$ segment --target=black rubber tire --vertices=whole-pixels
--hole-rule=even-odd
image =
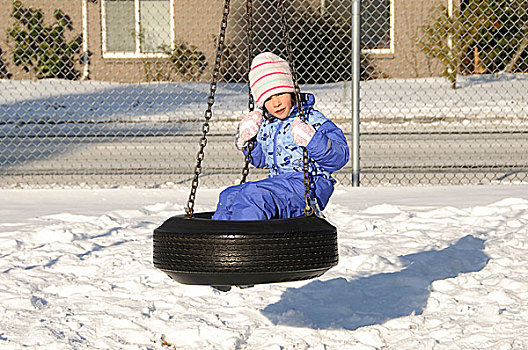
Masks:
[[[171,217],[153,232],[153,265],[162,270],[175,280],[185,284],[221,286],[240,286],[311,279],[320,276],[338,263],[337,231],[335,227],[323,219],[315,216],[261,221],[233,221],[211,220],[212,212],[194,214],[192,218],[182,215]]]

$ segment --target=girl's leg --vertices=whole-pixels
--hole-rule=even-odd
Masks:
[[[231,220],[232,208],[233,199],[234,199],[241,188],[244,184],[239,185],[231,186],[222,191],[219,196],[219,199],[216,210],[212,218],[214,220]]]
[[[255,182],[250,182],[240,186],[236,193],[232,193],[231,202],[231,220],[261,220],[296,217],[304,215],[304,186],[302,177],[295,174],[286,174],[283,176],[278,176]]]

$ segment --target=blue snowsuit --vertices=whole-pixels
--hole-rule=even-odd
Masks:
[[[296,217],[304,215],[304,209],[306,205],[304,196],[303,149],[294,142],[291,132],[292,122],[299,115],[295,103],[289,115],[283,120],[273,117],[270,121],[265,118],[258,132],[254,148],[251,153],[252,163],[257,168],[270,168],[269,177],[263,180],[232,186],[221,192],[216,211],[212,219],[221,220],[261,220]],[[316,132],[306,147],[309,157],[310,194],[321,210],[325,208],[333,191],[336,182],[330,174],[340,169],[348,162],[349,150],[344,134],[338,127],[321,113],[313,108],[316,98],[311,94],[301,94],[302,106],[307,122],[315,128]]]

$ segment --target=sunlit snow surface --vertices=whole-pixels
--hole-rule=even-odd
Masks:
[[[528,342],[528,185],[497,186],[378,188],[338,188],[325,212],[328,221],[337,227],[339,235],[340,264],[316,280],[256,286],[248,289],[234,288],[225,294],[209,287],[178,284],[152,266],[152,233],[167,217],[183,213],[187,198],[186,190],[146,190],[124,189],[102,190],[1,190],[0,219],[0,349],[377,349],[527,349]],[[220,189],[199,192],[196,211],[213,210]]]

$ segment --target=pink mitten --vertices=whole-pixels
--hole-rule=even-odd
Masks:
[[[316,131],[313,126],[303,121],[298,117],[293,120],[291,132],[295,143],[300,146],[306,147],[309,143]]]
[[[262,123],[263,117],[261,110],[255,110],[248,113],[239,123],[236,138],[235,140],[236,146],[241,151],[245,146],[247,142],[257,135],[259,129]]]

